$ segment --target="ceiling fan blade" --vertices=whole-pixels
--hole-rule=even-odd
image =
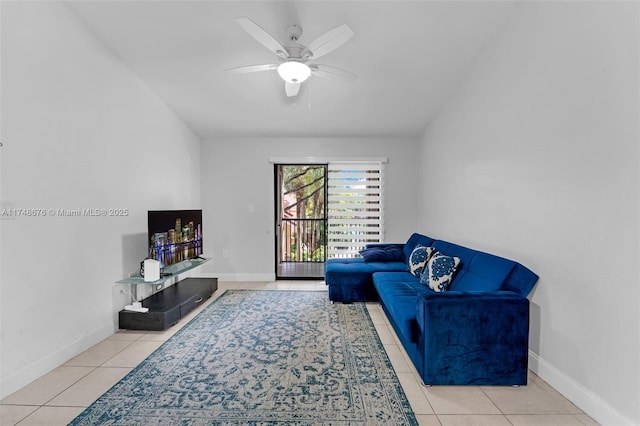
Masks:
[[[287,96],[289,97],[293,97],[297,95],[299,91],[301,84],[302,83],[293,83],[285,82],[285,91]]]
[[[237,23],[256,40],[268,49],[273,52],[278,56],[282,58],[287,58],[288,54],[285,48],[270,34],[257,24],[248,18],[244,17],[236,18]]]
[[[303,50],[302,55],[303,58],[312,58],[316,59],[329,53],[339,47],[352,37],[354,34],[353,30],[348,25],[344,24],[335,28],[322,35],[313,41]]]
[[[246,73],[266,71],[277,70],[279,64],[263,64],[261,65],[254,65],[237,67],[225,70],[231,73]]]
[[[329,79],[336,79],[347,80],[352,81],[358,79],[357,75],[349,71],[339,68],[331,66],[326,65],[314,64],[309,65],[312,75],[316,76]]]

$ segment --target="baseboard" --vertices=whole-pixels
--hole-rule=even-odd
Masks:
[[[597,395],[574,380],[543,359],[533,352],[529,351],[529,368],[541,378],[573,403],[600,424],[604,426],[634,426],[633,422],[619,413],[611,406]]]
[[[85,336],[66,347],[50,353],[42,358],[2,379],[0,386],[0,399],[8,396],[65,363],[69,360],[110,336],[114,333],[117,328],[117,322],[107,325],[87,336]]]
[[[218,278],[219,281],[238,282],[254,282],[275,281],[275,273],[257,273],[259,274],[243,273],[240,274],[236,273],[208,273],[204,274],[193,275],[196,276],[210,278]]]

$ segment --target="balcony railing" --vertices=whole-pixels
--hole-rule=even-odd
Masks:
[[[283,219],[281,229],[282,234],[281,262],[326,262],[326,229],[327,223],[326,219]]]

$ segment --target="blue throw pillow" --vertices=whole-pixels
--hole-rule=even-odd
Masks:
[[[457,257],[450,257],[436,251],[430,258],[427,263],[424,273],[421,278],[420,283],[427,285],[433,290],[437,292],[446,292],[449,288],[454,275],[460,264],[460,259]]]
[[[409,270],[412,274],[418,278],[422,276],[425,266],[427,262],[435,250],[431,247],[426,247],[421,245],[417,245],[413,250],[408,260],[408,264]]]
[[[391,246],[374,247],[365,249],[360,251],[360,255],[364,258],[364,262],[404,262],[404,254],[402,250],[403,245],[389,245]]]

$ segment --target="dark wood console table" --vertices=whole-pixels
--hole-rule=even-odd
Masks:
[[[207,299],[217,290],[217,278],[186,278],[169,287],[162,290],[142,300],[142,306],[150,310],[145,313],[123,310],[119,311],[119,325],[120,329],[141,330],[162,331],[177,323],[181,319]]]

